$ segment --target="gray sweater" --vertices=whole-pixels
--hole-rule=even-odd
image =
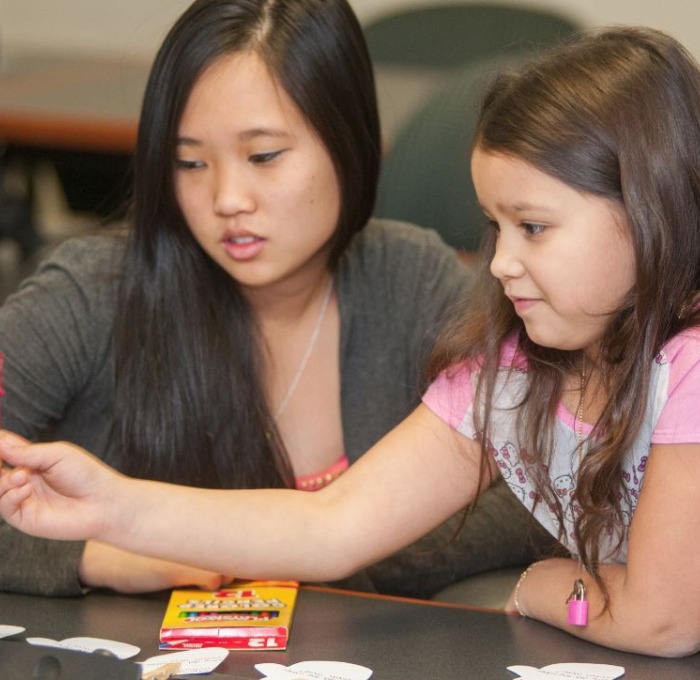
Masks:
[[[0,309],[0,351],[4,356],[4,397],[0,397],[2,426],[29,438],[71,441],[117,465],[110,434],[113,425],[114,399],[112,333],[123,246],[121,237],[95,236],[69,240],[60,246]],[[422,371],[434,338],[451,305],[469,288],[470,273],[434,232],[403,224],[373,221],[356,236],[340,261],[336,280],[341,318],[340,349],[342,418],[346,453],[353,462],[419,403]],[[505,488],[489,491],[457,540],[444,550],[461,518],[456,517],[419,544],[373,566],[343,585],[398,594],[426,596],[462,576],[496,566],[523,563],[528,557],[522,538],[527,516]],[[0,525],[0,590],[67,596],[81,593],[77,572],[83,543],[47,541],[24,536],[4,524]]]

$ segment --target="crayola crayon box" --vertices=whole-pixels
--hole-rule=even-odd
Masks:
[[[160,630],[160,649],[178,650],[206,647],[222,647],[234,650],[284,650],[287,646],[298,589],[298,583],[291,581],[235,581],[230,585],[218,591],[186,590],[174,590],[171,595]]]

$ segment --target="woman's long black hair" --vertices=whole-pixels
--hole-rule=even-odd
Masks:
[[[261,353],[251,310],[235,281],[208,257],[193,238],[177,202],[174,181],[175,153],[179,122],[192,88],[204,71],[221,57],[246,49],[259,55],[319,136],[333,160],[341,192],[341,211],[331,246],[329,265],[332,269],[353,235],[368,221],[374,205],[380,154],[379,126],[372,68],[359,23],[345,0],[196,0],[171,28],[154,62],[143,102],[135,161],[132,230],[128,239],[115,328],[115,432],[120,468],[132,475],[208,487],[252,487],[292,485],[292,469],[264,396]]]

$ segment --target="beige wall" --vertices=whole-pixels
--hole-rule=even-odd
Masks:
[[[132,56],[152,56],[165,31],[191,0],[0,0],[0,46],[7,51],[25,47],[42,47],[87,51],[96,50]],[[568,13],[586,25],[617,23],[643,23],[669,31],[683,42],[700,58],[700,3],[695,0],[540,0],[535,4]],[[360,18],[364,21],[397,7],[412,5],[437,3],[444,0],[350,0]],[[503,0],[515,4],[534,4],[529,0]]]

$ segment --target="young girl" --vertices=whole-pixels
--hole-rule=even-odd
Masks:
[[[638,28],[620,28],[589,35],[495,81],[486,97],[474,140],[472,170],[479,199],[493,227],[478,290],[466,321],[447,337],[432,366],[439,375],[416,410],[335,483],[313,495],[288,490],[210,491],[127,478],[68,444],[27,445],[9,434],[1,440],[0,455],[15,468],[0,477],[0,513],[24,532],[64,539],[90,538],[167,559],[185,556],[194,565],[240,576],[326,579],[349,573],[405,545],[472,500],[500,473],[520,500],[544,526],[568,546],[574,558],[538,561],[523,573],[506,608],[614,648],[657,655],[684,656],[700,649],[700,493],[700,419],[696,416],[700,387],[700,336],[697,294],[700,289],[700,69],[677,42],[660,32]],[[236,534],[229,539],[217,529],[222,516],[239,517]]]
[[[470,283],[469,273],[435,235],[409,226],[369,220],[376,190],[380,144],[372,68],[358,22],[345,0],[199,0],[188,9],[170,31],[154,63],[143,105],[136,156],[133,228],[125,245],[122,238],[90,238],[66,242],[0,311],[0,351],[4,356],[4,396],[0,396],[2,426],[30,439],[64,439],[90,449],[112,465],[135,476],[213,488],[297,486],[313,490],[338,475],[415,407],[420,395],[419,384],[433,329]],[[0,589],[47,594],[79,594],[83,586],[104,586],[125,591],[153,590],[191,582],[214,588],[221,576],[120,551],[99,541],[68,543],[33,540],[1,524]],[[506,491],[497,491],[451,549],[435,552],[453,536],[461,516],[428,541],[427,550],[406,553],[377,567],[353,586],[426,595],[464,574],[524,560],[526,541],[517,541],[524,517]],[[465,560],[461,557],[470,543],[484,547]]]

